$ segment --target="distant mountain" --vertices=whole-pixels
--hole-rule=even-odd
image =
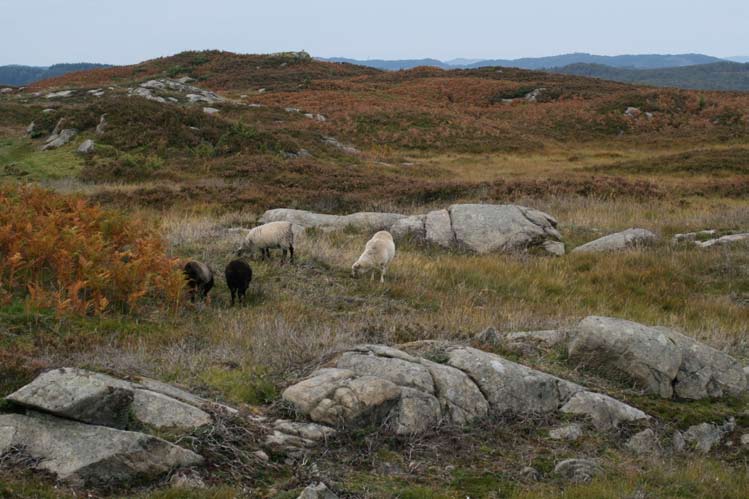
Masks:
[[[463,58],[458,58],[444,61],[447,65],[451,66],[460,67],[464,67],[484,60],[479,58],[480,59],[473,58],[475,59]]]
[[[637,84],[690,89],[736,91],[749,91],[749,64],[745,64],[724,61],[715,63],[672,68],[646,69],[634,69],[618,68],[597,64],[575,64],[550,70],[553,72]]]
[[[732,56],[734,57],[728,57],[724,59],[726,60],[741,63],[749,63],[749,56]]]
[[[74,63],[72,64],[58,64],[47,67],[39,67],[19,65],[12,65],[0,66],[0,84],[18,86],[26,85],[40,80],[63,75],[72,72],[100,68],[111,67],[103,64],[83,63]]]
[[[554,56],[535,58],[526,58],[511,60],[484,60],[469,66],[473,68],[487,66],[506,66],[527,69],[544,69],[560,67],[581,63],[592,64],[597,64],[621,68],[646,69],[677,67],[720,62],[720,58],[699,54],[687,54],[669,55],[653,54],[606,56],[595,55],[584,53],[574,53]]]
[[[370,59],[366,60],[360,60],[338,57],[332,58],[320,58],[319,60],[330,62],[342,63],[346,63],[370,67],[383,70],[389,70],[393,71],[397,70],[408,69],[421,66],[432,66],[439,67],[443,69],[453,69],[454,67],[447,63],[434,59],[427,58],[423,59],[395,60]]]
[[[603,56],[584,53],[575,53],[554,56],[534,58],[481,60],[473,59],[455,59],[445,62],[434,59],[396,60],[383,60],[379,59],[361,60],[342,58],[321,59],[331,62],[343,62],[372,67],[385,70],[393,70],[408,69],[418,66],[434,66],[446,69],[476,68],[490,66],[514,67],[533,70],[554,68],[583,63],[588,64],[599,64],[613,67],[639,69],[648,69],[678,67],[713,63],[723,61],[718,58],[700,54],[684,54],[670,55],[652,54],[609,56]]]

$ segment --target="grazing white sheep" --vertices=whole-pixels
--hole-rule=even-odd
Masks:
[[[284,221],[277,222],[271,222],[254,228],[248,231],[237,252],[237,256],[241,256],[246,252],[253,254],[256,249],[260,250],[262,259],[270,258],[270,248],[279,248],[283,250],[282,261],[286,258],[287,252],[290,254],[290,260],[292,264],[294,260],[294,241],[295,237],[292,223]]]
[[[371,270],[370,280],[373,279],[375,270],[379,269],[381,273],[380,282],[384,284],[384,276],[387,270],[389,264],[395,256],[395,246],[392,235],[387,231],[379,231],[366,243],[365,250],[356,262],[352,266],[352,276],[355,277],[361,272]]]

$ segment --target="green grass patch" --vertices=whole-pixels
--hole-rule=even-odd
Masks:
[[[203,372],[201,380],[212,388],[221,392],[230,402],[257,405],[269,403],[278,397],[278,392],[275,386],[266,376],[263,371],[256,368],[249,368],[231,369],[224,367],[210,367]]]
[[[723,398],[719,400],[679,401],[666,400],[647,396],[633,396],[631,401],[633,405],[654,416],[673,425],[680,430],[684,430],[693,425],[704,423],[722,424],[731,417],[735,417],[738,424],[743,427],[749,426],[749,416],[746,412],[747,400],[739,399]]]
[[[7,178],[30,181],[46,180],[77,176],[83,166],[83,159],[75,154],[75,145],[68,145],[58,149],[44,151],[40,151],[41,142],[33,142],[29,139],[23,138],[6,138],[0,138],[0,178]]]

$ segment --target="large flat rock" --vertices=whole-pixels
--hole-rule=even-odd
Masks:
[[[399,219],[389,229],[394,239],[398,240],[409,236],[417,240],[424,240],[426,237],[426,229],[425,225],[426,221],[426,215],[415,215]]]
[[[621,319],[592,316],[585,319],[571,332],[568,347],[569,359],[583,367],[593,368],[605,375],[631,380],[648,392],[666,398],[700,399],[742,395],[747,390],[747,380],[741,364],[729,355],[668,328],[648,326]]]
[[[123,429],[128,427],[132,419],[142,424],[158,429],[172,428],[182,430],[190,430],[211,423],[212,417],[201,408],[205,401],[184,391],[153,380],[146,380],[146,384],[159,391],[134,383],[103,374],[75,368],[60,368],[43,373],[30,383],[6,397],[8,401],[29,408],[86,423]],[[181,400],[171,395],[179,396]]]
[[[427,242],[446,248],[454,247],[456,242],[455,234],[453,231],[450,215],[447,210],[437,210],[428,213],[425,218],[425,236]]]
[[[657,236],[650,231],[640,228],[632,228],[624,231],[608,235],[582,245],[572,250],[573,253],[589,253],[613,251],[618,251],[632,248],[641,247],[653,244],[657,240]]]
[[[331,367],[316,371],[308,378],[286,389],[282,398],[293,404],[297,411],[317,423],[354,425],[365,413],[381,424],[388,423],[397,434],[419,434],[442,423],[462,425],[491,414],[523,416],[533,414],[566,413],[589,417],[597,428],[606,430],[624,423],[649,418],[645,413],[605,395],[588,391],[582,386],[477,349],[445,343],[434,343],[430,352],[431,358],[444,358],[446,363],[440,363],[396,349],[380,345],[361,345],[341,353],[330,362]]]
[[[343,369],[326,369],[315,373],[309,378],[286,389],[283,393],[283,398],[297,407],[297,409],[306,414],[315,422],[333,425],[354,423],[369,419],[380,419],[382,415],[388,413],[391,407],[399,401],[401,392],[400,388],[388,380],[372,376],[356,377],[353,372]]]
[[[466,373],[478,386],[487,399],[493,411],[499,414],[505,413],[516,414],[541,414],[556,411],[575,393],[585,389],[576,384],[511,361],[497,355],[468,347],[454,348],[448,352],[448,364]]]
[[[110,486],[156,479],[176,468],[202,464],[203,458],[193,452],[152,436],[136,432],[124,431],[97,425],[91,425],[40,414],[30,415],[6,414],[0,416],[0,454],[15,446],[39,461],[37,467],[52,473],[62,480],[74,485]]]
[[[461,204],[452,206],[448,209],[457,244],[478,253],[501,252],[509,253],[526,251],[532,248],[539,248],[547,250],[547,242],[561,242],[561,235],[556,228],[557,220],[544,212],[518,205]]]
[[[287,221],[306,228],[315,227],[339,231],[348,227],[368,231],[389,230],[396,239],[410,237],[449,249],[460,249],[480,253],[500,252],[514,253],[537,249],[548,254],[560,256],[565,253],[564,243],[557,228],[557,220],[549,214],[524,206],[505,204],[455,204],[446,209],[435,210],[423,215],[406,216],[401,214],[364,212],[340,216],[290,209],[275,209],[266,211],[259,220],[262,224],[275,221]]]
[[[406,217],[402,214],[370,212],[361,212],[348,215],[335,215],[314,213],[310,211],[280,208],[266,211],[258,220],[263,224],[276,221],[287,221],[305,228],[316,228],[341,230],[349,227],[359,230],[375,231],[384,230],[389,230],[392,225],[399,220]]]
[[[604,371],[612,369],[635,381],[649,392],[665,398],[671,398],[673,394],[673,383],[683,359],[682,350],[663,330],[648,327],[634,322],[591,316],[581,321],[568,345],[569,359],[584,366]]]

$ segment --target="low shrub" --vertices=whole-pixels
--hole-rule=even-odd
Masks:
[[[54,308],[58,314],[99,314],[115,310],[131,312],[150,302],[164,307],[175,306],[181,298],[184,280],[177,268],[177,261],[165,255],[163,241],[147,227],[116,212],[108,211],[89,204],[80,197],[59,195],[36,187],[2,186],[0,192],[0,303],[6,305],[19,298],[33,308]]]

